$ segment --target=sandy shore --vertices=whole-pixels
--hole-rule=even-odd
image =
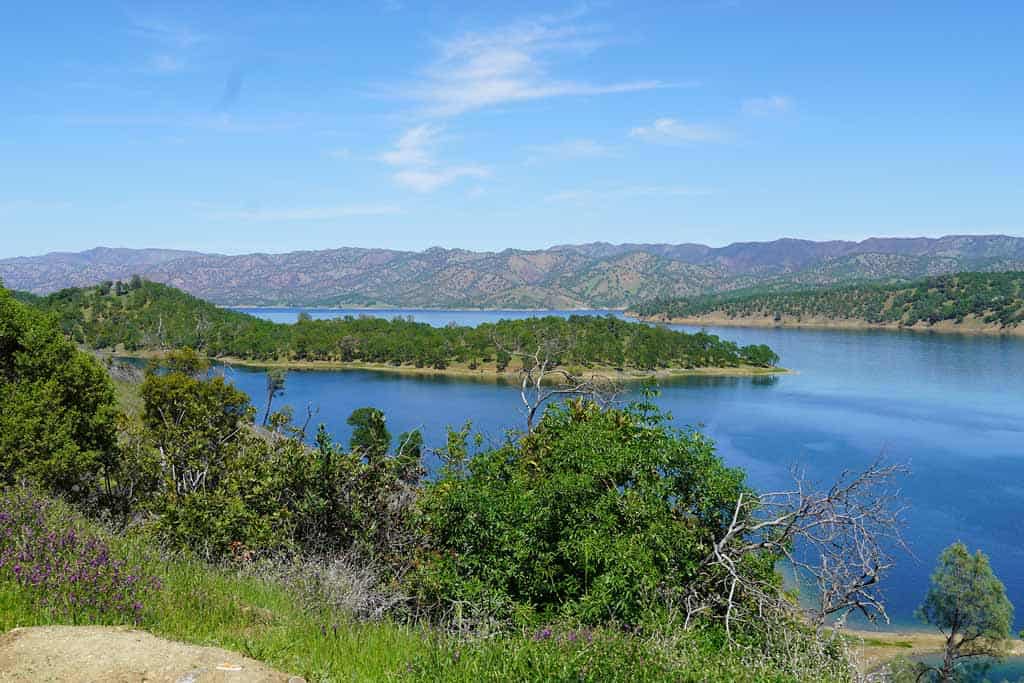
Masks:
[[[844,629],[843,634],[853,640],[853,648],[859,669],[864,672],[869,672],[898,657],[918,657],[924,655],[941,653],[944,648],[945,638],[937,632],[919,631],[876,631]],[[1024,641],[1013,639],[1010,644],[1007,655],[1012,656],[1024,656]]]
[[[414,376],[444,376],[461,378],[518,381],[521,375],[518,367],[499,372],[493,364],[482,364],[473,370],[465,364],[454,363],[443,369],[405,365],[397,366],[384,363],[317,361],[263,361],[222,356],[215,361],[243,367],[328,371],[363,370]],[[787,368],[767,368],[748,366],[738,367],[680,368],[660,369],[655,371],[623,370],[606,367],[577,368],[572,371],[584,377],[596,377],[622,382],[692,376],[719,376],[746,377],[791,374]]]
[[[451,377],[468,379],[518,382],[521,376],[519,366],[511,367],[504,371],[498,371],[494,363],[482,364],[475,368],[469,368],[468,364],[453,363],[443,369],[405,365],[397,366],[385,363],[324,361],[271,360],[267,361],[224,356],[210,360],[232,366],[258,368],[279,368],[289,370],[336,371],[357,370],[383,372],[411,376]],[[767,368],[743,365],[738,367],[672,368],[649,371],[594,366],[589,368],[571,367],[570,372],[585,377],[597,377],[618,382],[625,382],[695,376],[749,377],[796,374],[789,369],[778,367]],[[160,358],[164,353],[157,351],[124,352],[108,350],[96,352],[100,356],[146,359]]]

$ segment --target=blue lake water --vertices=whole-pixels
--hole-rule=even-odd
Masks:
[[[907,532],[916,558],[905,556],[887,579],[888,605],[895,624],[914,627],[912,612],[922,599],[937,553],[956,539],[987,552],[1020,616],[1024,616],[1024,535],[1019,522],[1024,504],[1024,339],[876,331],[828,331],[781,329],[711,328],[711,332],[741,344],[767,343],[781,355],[783,365],[798,372],[770,380],[748,378],[690,377],[663,384],[660,404],[682,425],[697,426],[713,437],[726,463],[745,468],[754,487],[772,489],[787,485],[791,465],[802,465],[813,479],[828,484],[841,470],[863,468],[880,455],[912,467],[902,490],[910,507]],[[448,378],[412,377],[364,371],[292,371],[281,403],[292,404],[300,415],[309,400],[320,407],[319,418],[339,441],[350,437],[344,420],[357,407],[372,405],[385,411],[393,434],[416,427],[423,428],[428,445],[442,445],[446,425],[460,425],[467,419],[492,442],[500,442],[506,429],[523,426],[518,395],[513,386]],[[463,311],[331,311],[309,313],[328,317],[347,314],[408,315],[439,326],[453,320],[466,325],[528,313]],[[233,369],[233,379],[260,403],[265,379],[259,370]],[[295,321],[299,309],[246,310],[281,321]]]

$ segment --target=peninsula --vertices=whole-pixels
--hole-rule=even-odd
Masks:
[[[155,357],[168,350],[189,347],[219,361],[243,365],[300,369],[359,369],[414,374],[440,374],[469,377],[513,377],[519,372],[525,357],[542,354],[548,367],[561,368],[574,375],[596,375],[623,380],[691,374],[754,375],[784,372],[774,351],[765,345],[741,346],[704,332],[690,334],[607,316],[551,316],[465,326],[433,327],[406,317],[387,319],[365,315],[316,320],[303,313],[295,324],[276,323],[211,304],[169,286],[134,278],[128,282],[105,282],[95,287],[66,289],[45,297],[22,295],[21,300],[55,316],[64,332],[76,343],[89,349],[130,356]]]

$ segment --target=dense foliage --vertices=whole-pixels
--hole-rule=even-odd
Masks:
[[[94,478],[109,465],[116,438],[115,425],[116,408],[113,385],[102,367],[64,338],[56,324],[47,316],[15,300],[7,291],[0,288],[0,479],[9,483],[25,476],[40,482],[53,491],[67,495],[82,495]]]
[[[608,317],[586,316],[532,318],[483,324],[475,328],[452,325],[441,328],[400,318],[388,320],[367,316],[314,320],[302,315],[296,324],[279,324],[218,307],[167,286],[135,279],[130,283],[106,283],[94,288],[64,290],[39,300],[36,305],[57,315],[63,329],[75,342],[99,349],[120,347],[129,351],[190,347],[215,357],[225,356],[262,361],[288,360],[307,361],[363,362],[440,368],[459,362],[473,368],[492,363],[499,371],[507,368],[514,350],[533,350],[541,339],[558,341],[559,361],[566,365],[645,369],[737,366],[742,364],[769,366],[779,359],[765,346],[741,347],[705,333],[689,334]]]
[[[694,317],[714,313],[740,318],[773,318],[777,321],[800,319],[805,317],[861,321],[872,324],[893,324],[909,326],[919,323],[932,324],[943,321],[962,323],[966,317],[973,316],[988,324],[1004,327],[1014,326],[1024,321],[1024,272],[964,273],[934,277],[908,284],[866,284],[786,292],[753,289],[713,296],[684,299],[661,299],[638,306],[636,310],[641,316],[677,318]]]
[[[522,440],[466,458],[465,446],[456,439],[450,443],[443,475],[423,492],[425,522],[430,539],[421,588],[432,593],[435,600],[455,598],[510,614],[572,617],[592,624],[612,619],[631,624],[663,617],[670,605],[682,603],[683,593],[704,579],[702,561],[729,521],[739,495],[746,491],[743,472],[725,467],[709,441],[699,433],[673,431],[651,403],[640,403],[621,410],[604,410],[582,400],[549,409],[536,429]],[[746,568],[768,580],[774,569],[771,557],[762,566]]]

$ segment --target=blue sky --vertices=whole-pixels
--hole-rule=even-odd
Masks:
[[[106,246],[156,246],[236,253],[356,246],[422,249],[432,245],[476,249],[531,248],[588,241],[700,242],[715,245],[788,236],[815,239],[857,239],[873,235],[1024,234],[1024,2],[801,2],[737,0],[571,4],[390,2],[355,3],[146,4],[93,2],[6,7],[0,30],[0,257]]]

